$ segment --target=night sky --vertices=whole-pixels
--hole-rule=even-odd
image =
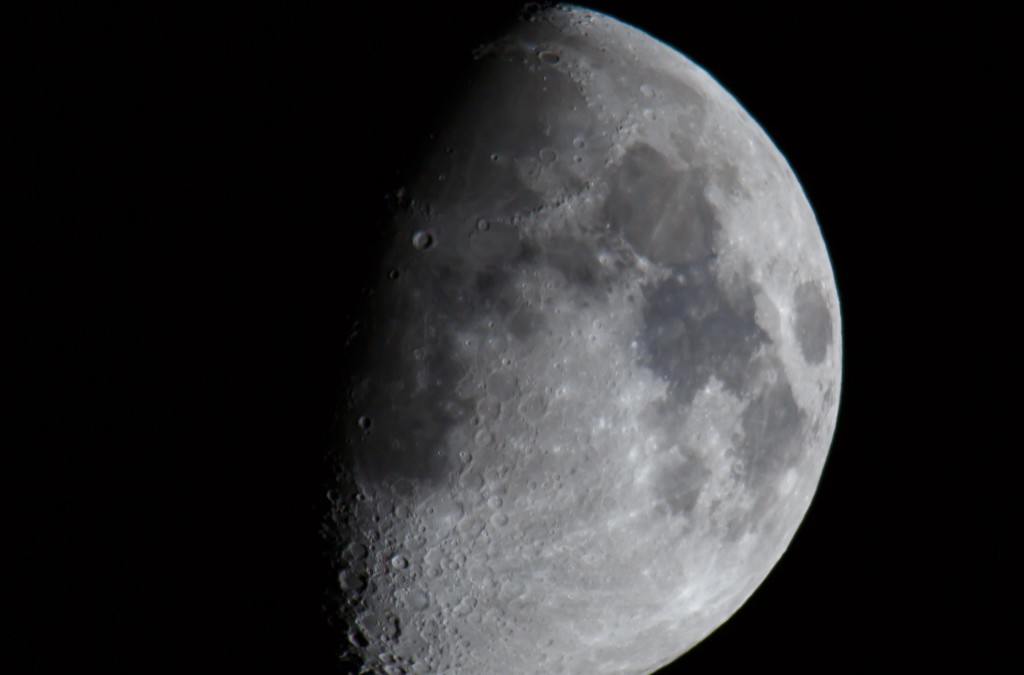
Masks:
[[[14,519],[4,553],[16,563],[6,620],[17,673],[96,665],[103,672],[331,672],[333,634],[320,609],[331,580],[319,531],[330,479],[325,458],[345,364],[340,351],[380,247],[387,196],[415,171],[414,157],[429,134],[439,129],[466,77],[467,54],[516,16],[520,2],[373,4],[354,9],[239,6],[237,10],[0,9],[6,52],[4,157],[16,174],[3,192],[13,300],[5,330],[16,339],[10,361],[14,431],[3,464]],[[999,572],[1011,534],[1009,496],[995,485],[1014,446],[998,438],[1012,422],[986,394],[1016,359],[1013,334],[991,307],[996,289],[1013,287],[995,256],[1021,218],[1009,205],[1015,183],[1008,89],[1020,44],[1007,17],[947,7],[923,13],[852,5],[809,15],[790,9],[691,8],[639,0],[590,4],[675,46],[713,75],[759,122],[790,162],[815,210],[834,265],[843,317],[844,384],[835,441],[815,500],[789,551],[757,593],[721,628],[664,673],[740,672],[753,665],[795,672],[896,671],[937,666],[991,673],[1012,623],[1000,618],[1020,584]]]

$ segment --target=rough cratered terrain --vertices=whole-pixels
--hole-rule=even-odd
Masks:
[[[710,76],[667,46],[613,19],[577,8],[559,7],[539,13],[478,53],[476,83],[403,200],[363,332],[366,339],[341,412],[340,484],[335,515],[347,657],[371,672],[645,673],[679,656],[728,618],[756,588],[787,547],[814,494],[835,423],[840,375],[838,300],[827,255],[815,219],[789,166],[756,124]]]

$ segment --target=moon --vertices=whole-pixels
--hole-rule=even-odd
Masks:
[[[649,673],[676,659],[727,620],[752,594],[786,550],[816,491],[836,422],[841,374],[840,307],[830,261],[813,212],[786,160],[750,115],[708,74],[674,49],[609,16],[565,5],[535,12],[474,53],[475,79],[419,165],[419,178],[398,191],[369,307],[348,345],[354,364],[338,414],[337,475],[330,525],[337,544],[338,620],[342,662],[359,673]]]

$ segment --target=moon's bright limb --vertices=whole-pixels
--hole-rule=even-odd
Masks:
[[[676,658],[725,621],[753,592],[784,552],[807,508],[820,476],[836,420],[841,358],[838,301],[830,263],[812,211],[787,163],[756,123],[713,79],[679,53],[628,25],[580,8],[556,7],[523,22],[503,39],[479,50],[477,82],[415,184],[405,194],[363,334],[366,345],[341,412],[344,437],[336,517],[342,544],[338,562],[349,655],[370,672],[555,673],[646,673]]]

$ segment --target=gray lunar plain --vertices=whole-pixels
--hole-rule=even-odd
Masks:
[[[812,210],[786,161],[758,125],[720,85],[677,51],[612,17],[561,5],[521,21],[505,37],[476,51],[476,81],[403,197],[363,331],[366,341],[340,412],[339,483],[334,507],[345,658],[371,673],[578,674],[649,673],[677,658],[729,618],[759,585],[785,551],[815,493],[836,422],[841,358],[838,298],[827,252]]]

